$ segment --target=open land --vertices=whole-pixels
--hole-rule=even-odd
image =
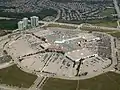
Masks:
[[[113,72],[110,72],[103,74],[90,79],[84,80],[79,80],[75,81],[65,80],[60,79],[50,78],[46,84],[44,85],[43,90],[119,90],[120,88],[120,76],[119,74],[111,73]]]
[[[37,76],[30,74],[26,73],[22,71],[15,65],[9,67],[8,68],[2,69],[0,71],[0,83],[2,84],[6,84],[11,86],[15,86],[27,88],[30,87],[37,77]]]

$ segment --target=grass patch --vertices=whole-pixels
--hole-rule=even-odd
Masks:
[[[57,27],[70,29],[76,29],[78,27],[64,25],[54,24],[50,24],[46,27]]]
[[[76,89],[77,81],[68,80],[64,80],[60,79],[50,78],[45,85],[44,84],[43,90],[76,90],[75,87]]]
[[[100,75],[90,79],[84,80],[79,80],[79,88],[77,90],[120,90],[120,75],[115,73],[109,72],[108,73]],[[64,80],[60,79],[54,79],[52,78],[48,80],[48,81],[43,88],[43,90],[76,90],[77,83],[77,81]]]
[[[118,31],[117,32],[109,33],[111,32],[107,33],[111,35],[114,37],[120,38],[120,32]]]
[[[72,21],[62,20],[61,18],[57,20],[57,22],[62,23],[74,24],[81,25],[79,24],[86,22],[82,20],[70,20]]]
[[[79,84],[79,89],[92,90],[120,90],[120,75],[115,73],[109,72],[105,74],[103,74],[101,75],[94,78],[93,78],[86,80],[81,80]]]
[[[80,28],[81,30],[93,32],[92,31],[102,32],[106,32],[105,33],[111,32],[111,33],[115,31],[113,30],[108,30],[97,28],[84,27]]]
[[[70,21],[64,20],[59,19],[58,22],[63,23],[75,24],[79,25],[83,23],[87,23],[98,26],[112,27],[115,27],[116,29],[117,25],[117,19],[111,17],[109,18],[110,17],[103,19],[89,20],[82,20],[76,21],[78,20],[74,21]]]
[[[9,85],[14,86],[22,87],[27,88],[31,86],[36,78],[37,78],[37,76],[27,73],[26,73],[22,71],[15,65],[12,66],[4,69],[1,69],[0,72],[0,83]]]
[[[111,27],[115,27],[116,29],[117,25],[117,21],[115,20],[93,20],[86,22],[89,23],[93,25],[100,26]]]
[[[106,8],[104,11],[103,9],[101,13],[100,11],[100,15],[105,16],[112,16],[110,15],[115,14],[115,9],[113,8]]]
[[[42,19],[45,18],[46,16],[53,16],[53,17],[56,17],[57,16],[57,11],[53,9],[42,9],[41,12],[39,13],[41,15],[39,16]],[[38,16],[38,15],[37,16]]]
[[[110,27],[115,27],[116,29],[117,25],[117,21],[108,21],[110,22],[106,21],[102,21],[104,22],[100,22],[93,25],[101,26]]]

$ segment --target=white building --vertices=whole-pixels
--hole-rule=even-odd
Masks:
[[[90,50],[86,48],[82,48],[82,49],[71,51],[73,52],[69,52],[65,53],[65,56],[73,61],[78,62],[82,59],[84,59],[92,57],[97,57],[98,56],[94,51],[90,51]]]
[[[23,18],[23,23],[25,30],[28,26],[28,18]]]
[[[34,27],[35,27],[39,25],[38,20],[39,22],[39,17],[35,16],[32,16],[31,19],[31,26]]]
[[[23,21],[19,21],[18,24],[18,28],[19,30],[23,30],[24,29],[24,25]]]

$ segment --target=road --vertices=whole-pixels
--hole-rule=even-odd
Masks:
[[[57,13],[58,13],[54,21],[53,22],[57,21],[60,17],[60,14],[61,12],[58,8]]]
[[[40,76],[34,81],[34,84],[27,90],[41,90],[43,86],[48,79],[48,77],[44,77]]]
[[[2,20],[8,20],[15,19],[17,18],[12,18],[4,17],[0,17],[0,20],[4,19]]]
[[[120,19],[120,8],[119,8],[117,0],[113,0],[114,5],[117,13],[118,15],[118,19]]]
[[[120,29],[118,28],[108,27],[98,26],[88,25],[90,26],[83,24],[78,25],[74,24],[69,24],[65,23],[53,22],[39,21],[39,23],[44,23],[43,27],[44,26],[49,26],[47,25],[51,24],[64,25],[78,28],[78,29],[82,28],[81,29],[87,28],[85,27],[89,28],[93,29],[92,28],[97,30],[101,30],[99,29],[104,30],[111,30],[120,31]]]
[[[0,69],[6,68],[11,66],[14,65],[14,62],[10,61],[11,62],[5,62],[7,63],[0,64]]]

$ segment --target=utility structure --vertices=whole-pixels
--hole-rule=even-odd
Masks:
[[[33,17],[30,17],[31,21],[31,26],[33,27],[37,27],[39,24],[38,20],[39,22],[39,17],[35,16],[31,16]]]

